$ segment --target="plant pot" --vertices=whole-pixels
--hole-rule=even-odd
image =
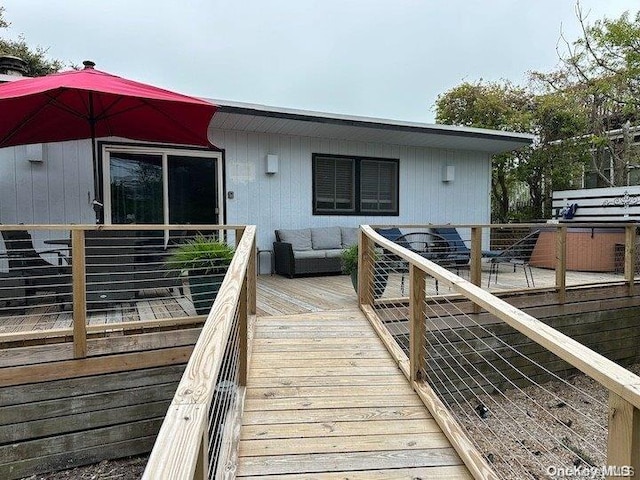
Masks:
[[[380,298],[384,292],[386,288],[388,280],[388,271],[384,266],[380,264],[376,264],[374,268],[374,285],[373,287],[374,299]],[[350,273],[351,280],[355,291],[358,292],[358,274],[357,270]]]
[[[225,273],[208,273],[202,270],[189,271],[189,285],[192,299],[197,315],[207,315],[211,309],[224,278]]]

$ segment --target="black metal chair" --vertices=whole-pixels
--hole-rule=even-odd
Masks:
[[[411,232],[396,238],[395,242],[404,247],[418,254],[427,259],[439,264],[445,264],[447,259],[451,253],[452,249],[447,239],[440,235],[432,232]]]
[[[447,259],[451,252],[451,247],[447,239],[440,235],[430,232],[412,232],[401,235],[393,241],[403,247],[429,260],[442,266],[447,266]],[[402,272],[401,281],[401,293],[404,293],[404,278],[408,270],[406,269]],[[436,278],[435,282],[436,292],[438,294],[438,282]]]
[[[488,288],[490,285],[491,278],[495,273],[495,282],[497,285],[499,266],[501,264],[508,264],[513,265],[514,273],[519,265],[524,271],[527,287],[531,286],[535,287],[532,270],[529,264],[531,257],[539,236],[541,230],[536,230],[516,242],[507,248],[501,251],[493,251],[490,260],[490,269],[488,283]]]
[[[54,253],[63,258],[62,252],[58,250],[49,250],[37,252],[34,247],[32,238],[29,232],[25,230],[1,230],[1,234],[6,248],[6,254],[10,275],[22,277],[26,299],[34,298],[37,292],[42,291],[54,292],[56,301],[63,308],[71,305],[72,297],[72,285],[71,266],[62,264],[55,265],[42,258],[41,254]]]

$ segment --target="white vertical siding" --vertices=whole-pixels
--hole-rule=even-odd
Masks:
[[[258,225],[258,247],[264,249],[271,248],[275,229],[333,225],[355,226],[364,224],[490,223],[490,156],[480,152],[443,150],[372,143],[226,130],[213,130],[210,137],[217,146],[225,150],[226,189],[224,193],[228,223]],[[26,147],[0,148],[0,223],[94,223],[95,217],[89,201],[93,198],[93,185],[90,141],[76,141],[44,145],[44,162],[38,164],[27,162]],[[313,216],[312,211],[312,153],[399,158],[399,216]],[[279,172],[270,176],[265,173],[265,158],[268,153],[279,156]],[[442,182],[443,165],[454,165],[456,178],[451,182]],[[227,199],[226,192],[234,191],[234,199]]]
[[[490,156],[479,152],[443,150],[326,139],[222,130],[213,130],[210,137],[217,146],[224,149],[227,175],[227,191],[234,191],[234,199],[227,201],[227,222],[258,225],[258,247],[268,249],[274,240],[274,230],[280,228],[303,228],[311,226],[375,224],[490,223]],[[400,216],[313,216],[312,211],[312,153],[382,157],[399,159]],[[279,156],[279,172],[269,176],[265,171],[265,158],[268,153]],[[451,182],[442,182],[442,169],[443,165],[454,165],[456,178]]]
[[[93,194],[93,186],[91,149],[89,141],[73,141],[47,144],[43,145],[43,161],[39,163],[29,162],[25,146],[0,149],[0,223],[33,223],[44,224],[95,223],[95,216],[90,204]]]

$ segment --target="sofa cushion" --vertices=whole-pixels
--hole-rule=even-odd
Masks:
[[[341,232],[339,227],[324,227],[320,228],[311,228],[312,249],[316,250],[339,249],[342,247],[341,238]]]
[[[327,258],[340,258],[343,252],[343,249],[329,249],[324,251],[326,255]]]
[[[341,233],[341,240],[342,248],[347,248],[353,245],[358,244],[358,236],[359,228],[355,227],[340,227]]]
[[[308,229],[288,230],[278,230],[278,235],[281,242],[290,243],[294,251],[307,251],[312,249],[311,230],[307,228]]]
[[[294,251],[293,254],[295,259],[315,259],[326,258],[325,250],[308,250],[306,251]]]

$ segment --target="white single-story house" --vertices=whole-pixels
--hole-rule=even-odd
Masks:
[[[210,100],[220,107],[209,125],[209,138],[217,150],[143,143],[119,138],[98,139],[101,185],[97,197],[104,200],[103,223],[206,223],[257,224],[259,249],[271,249],[275,229],[338,225],[351,226],[362,224],[490,223],[491,155],[530,145],[533,136],[508,132],[323,113],[217,100]],[[0,148],[0,223],[53,224],[96,223],[92,202],[95,197],[90,140]],[[263,273],[270,267],[263,261]]]

